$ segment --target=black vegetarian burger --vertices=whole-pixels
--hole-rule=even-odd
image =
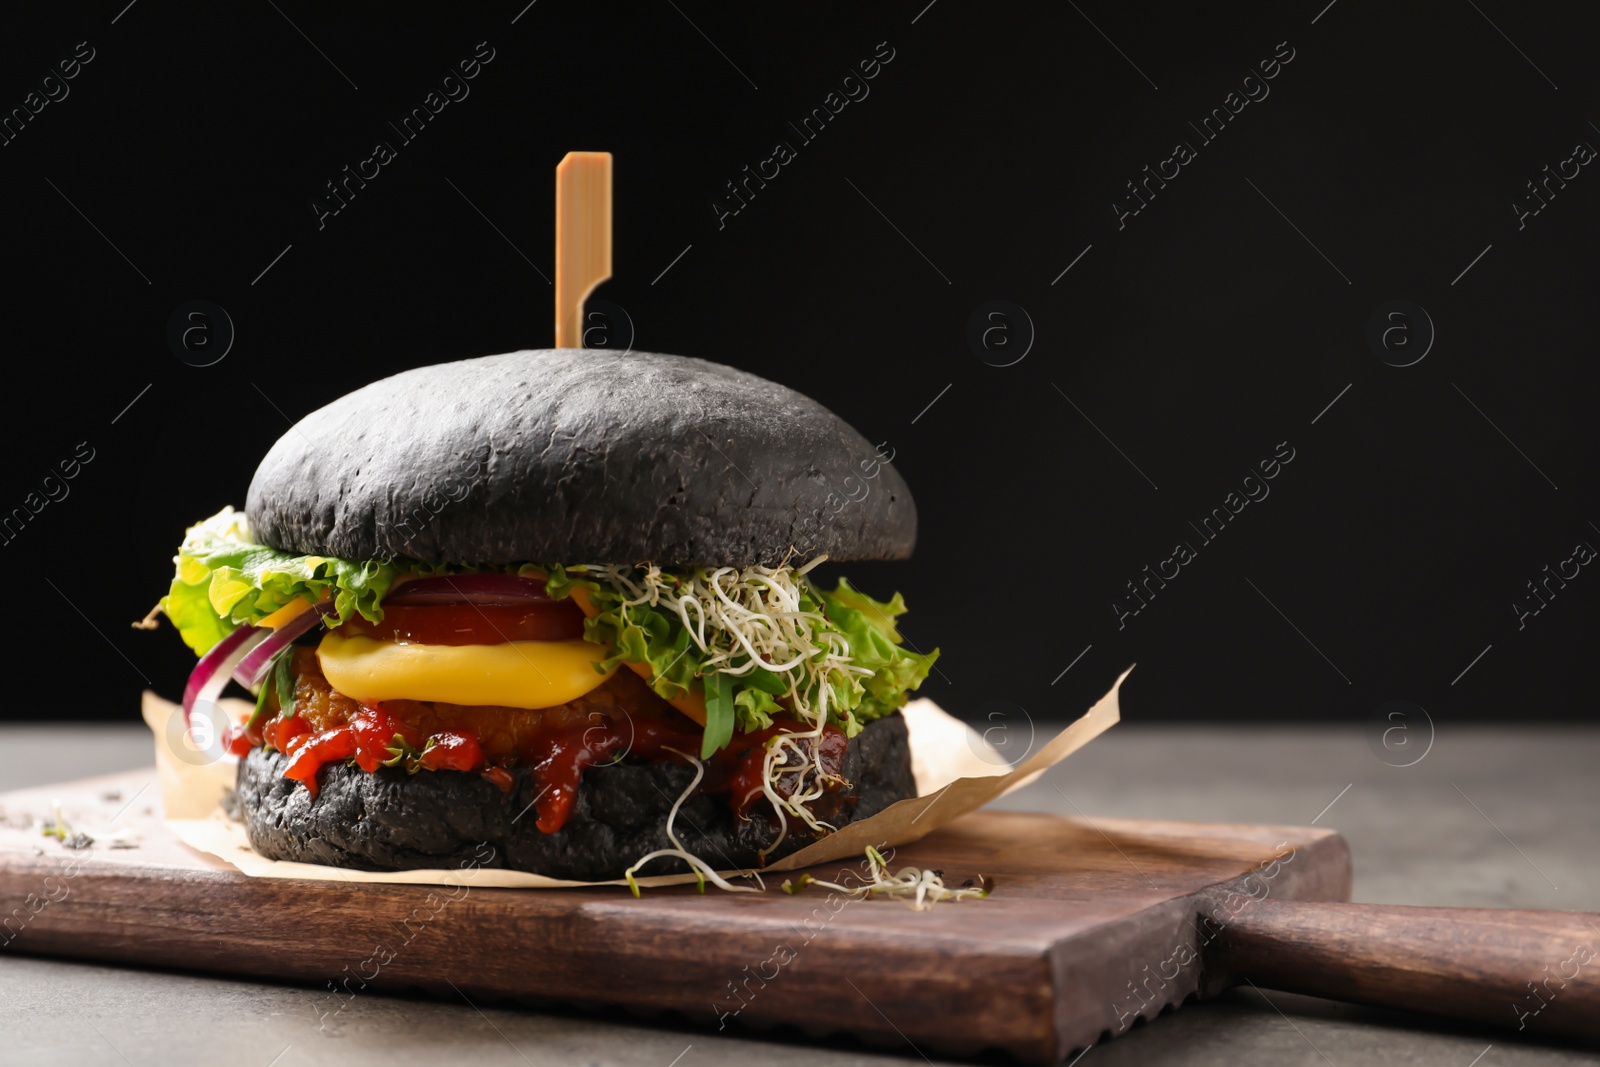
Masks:
[[[728,366],[671,355],[561,349],[513,353],[417,369],[372,384],[311,413],[275,443],[256,472],[242,514],[228,508],[188,530],[162,611],[200,658],[184,697],[185,713],[211,706],[231,677],[257,693],[254,714],[228,727],[222,742],[238,758],[237,809],[262,856],[370,870],[455,867],[494,851],[490,864],[571,880],[754,867],[915,793],[902,706],[938,656],[906,649],[895,625],[902,600],[876,601],[842,580],[830,591],[809,576],[817,561],[906,558],[916,538],[916,508],[890,454],[805,395]]]

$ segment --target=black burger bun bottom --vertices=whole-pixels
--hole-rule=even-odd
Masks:
[[[361,388],[306,416],[279,439],[259,466],[247,495],[246,512],[256,541],[287,552],[358,559],[403,558],[452,563],[631,563],[648,560],[665,567],[778,565],[792,547],[802,560],[827,552],[836,561],[908,558],[916,539],[916,509],[904,480],[860,433],[813,399],[755,375],[699,359],[651,353],[558,349],[515,352],[410,370]]]
[[[425,868],[456,869],[468,865],[515,869],[559,879],[594,881],[616,879],[643,854],[671,847],[665,827],[670,808],[692,781],[695,768],[681,760],[651,764],[624,762],[585,770],[571,816],[561,830],[547,834],[538,830],[533,802],[538,790],[529,767],[517,767],[509,796],[480,774],[454,771],[407,773],[399,767],[382,767],[372,774],[339,762],[319,772],[320,794],[315,798],[297,781],[283,777],[286,756],[256,747],[238,764],[237,801],[252,847],[266,858],[374,871]],[[849,786],[810,805],[817,817],[838,827],[868,817],[916,793],[905,719],[894,714],[867,724],[849,744],[840,769]],[[776,829],[765,800],[754,801],[748,821],[737,818],[724,796],[699,794],[684,802],[672,827],[685,849],[719,869],[759,867],[758,850],[769,845]],[[638,875],[686,873],[689,865],[666,856],[644,865]],[[798,850],[809,838],[794,832],[770,859]]]

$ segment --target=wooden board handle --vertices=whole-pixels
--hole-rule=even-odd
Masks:
[[[555,282],[556,348],[583,348],[583,304],[595,287],[612,275],[612,154],[605,152],[569,152],[557,167]]]
[[[1206,968],[1228,985],[1249,981],[1265,988],[1509,1027],[1527,1034],[1600,1037],[1600,915],[1578,912],[1416,907],[1262,900],[1234,915],[1212,918],[1222,931],[1205,949]]]

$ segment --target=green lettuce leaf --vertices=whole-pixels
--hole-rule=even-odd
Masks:
[[[939,657],[939,649],[923,655],[905,649],[894,620],[908,610],[898,592],[887,602],[879,602],[854,588],[842,577],[833,592],[818,591],[830,623],[848,637],[853,662],[874,671],[873,675],[854,683],[862,690],[859,699],[842,702],[850,710],[845,731],[852,737],[865,723],[891,713],[905,703],[908,692],[920,686]]]
[[[878,602],[841,579],[837,588],[829,593],[807,583],[803,586],[802,609],[823,613],[831,627],[847,636],[854,662],[875,672],[869,677],[832,678],[828,700],[831,718],[853,738],[866,723],[894,712],[906,702],[909,692],[922,684],[940,654],[935,650],[925,655],[906,650],[894,620],[908,610],[898,592],[889,602]],[[703,656],[678,618],[644,604],[628,604],[622,592],[584,577],[579,569],[537,568],[548,575],[547,590],[552,597],[567,597],[574,587],[582,587],[599,614],[585,621],[585,636],[592,641],[611,644],[613,651],[596,669],[605,671],[622,662],[651,664],[653,691],[671,700],[697,687],[707,696],[708,713],[713,695],[706,682],[722,675],[703,671]],[[743,733],[765,728],[785,710],[776,698],[789,695],[788,682],[779,675],[758,667],[744,675],[733,675],[733,720]]]
[[[783,714],[784,710],[771,695],[757,688],[745,688],[738,692],[734,699],[735,713],[741,732],[751,732],[770,727],[774,717]]]
[[[382,620],[380,602],[398,576],[420,572],[415,564],[402,565],[389,561],[353,561],[332,557],[289,554],[251,542],[243,515],[229,507],[190,529],[176,559],[176,573],[168,593],[158,605],[178,630],[185,643],[198,654],[203,654],[240,625],[253,625],[299,598],[314,603],[332,595],[340,619],[359,614],[372,621]],[[443,567],[426,567],[421,572],[432,573]]]

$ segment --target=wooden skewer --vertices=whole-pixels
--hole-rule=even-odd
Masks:
[[[596,286],[611,276],[612,198],[612,154],[604,152],[569,152],[557,167],[555,292],[556,348],[583,348],[583,304]],[[703,727],[708,717],[702,692],[693,689],[669,702]],[[572,597],[587,616],[598,614],[581,586],[573,588]],[[628,662],[627,666],[649,682],[652,672],[649,664]]]
[[[583,348],[583,310],[585,301],[597,285],[609,278],[612,272],[612,155],[607,152],[569,152],[557,167],[555,284],[556,348]]]

